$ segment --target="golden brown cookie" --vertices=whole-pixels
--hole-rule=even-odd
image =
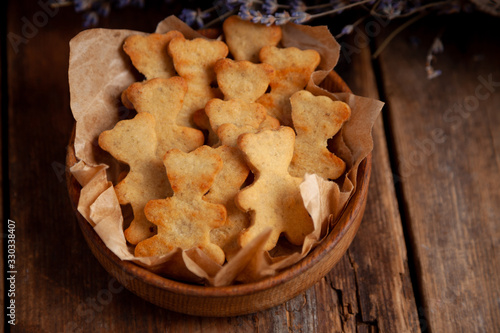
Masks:
[[[274,75],[274,70],[272,66],[268,64],[257,64],[247,61],[235,61],[228,58],[224,58],[217,61],[214,68],[216,75],[219,88],[224,95],[224,100],[240,99],[246,102],[254,102],[265,93]]]
[[[247,60],[255,63],[259,61],[259,52],[263,46],[275,46],[280,42],[282,35],[281,27],[276,25],[268,26],[261,24],[257,24],[243,20],[237,16],[230,16],[223,22],[223,30],[229,49],[235,60]]]
[[[247,125],[257,128],[266,119],[266,111],[264,107],[257,103],[249,103],[239,99],[236,99],[225,101],[218,99],[212,99],[206,104],[205,111],[210,121],[212,127],[216,132],[219,126],[226,123],[231,123],[239,127]]]
[[[314,50],[303,50],[293,47],[286,48],[268,47],[264,47],[260,52],[260,58],[262,62],[272,65],[276,71],[274,77],[270,83],[271,91],[255,101],[262,104],[266,107],[268,114],[278,119],[282,125],[292,126],[291,113],[291,108],[289,99],[293,93],[303,89],[307,84],[313,72],[320,62],[320,56],[318,52]]]
[[[223,205],[210,203],[205,200],[204,196],[213,184],[215,178],[224,165],[221,158],[211,147],[203,146],[190,153],[185,153],[177,149],[170,150],[165,154],[164,163],[174,194],[171,198],[149,201],[145,208],[146,217],[158,226],[158,234],[139,243],[135,249],[135,256],[156,256],[168,253],[177,248],[185,250],[197,247],[217,263],[222,265],[225,259],[224,251],[210,241],[210,231],[223,225],[226,218],[226,210]]]
[[[306,235],[313,231],[313,222],[304,206],[299,187],[302,178],[292,177],[288,172],[288,168],[293,155],[295,136],[293,129],[286,127],[282,127],[278,130],[265,130],[255,134],[249,133],[241,135],[238,140],[238,145],[241,150],[255,177],[254,183],[239,192],[235,201],[239,208],[251,214],[251,226],[240,235],[240,242],[243,247],[268,227],[272,226],[272,231],[264,250],[270,250],[275,247],[281,233],[293,244],[298,245],[302,244]]]
[[[126,176],[115,188],[116,193],[120,204],[131,204],[134,214],[134,218],[130,225],[125,231],[125,237],[130,243],[135,244],[154,235],[154,225],[149,222],[144,214],[144,207],[149,200],[164,198],[172,195],[172,190],[168,181],[163,163],[156,155],[157,138],[155,131],[155,119],[150,113],[139,113],[132,119],[118,122],[113,129],[99,134],[99,146],[107,151],[118,160],[130,166],[130,171]]]
[[[340,101],[334,101],[328,97],[324,96],[315,96],[308,91],[304,90],[294,93],[291,98],[292,116],[294,126],[297,133],[293,158],[289,170],[291,175],[298,177],[303,177],[305,173],[316,174],[326,179],[336,179],[342,175],[345,170],[345,162],[327,149],[327,140],[333,137],[340,129],[343,123],[349,119],[351,111],[349,106],[345,103]]]
[[[156,125],[155,129],[157,134],[158,140],[157,156],[162,159],[166,152],[173,148],[177,148],[185,152],[191,151],[204,144],[204,137],[201,131],[191,128],[177,125],[176,120],[177,115],[182,107],[183,99],[187,90],[187,86],[184,80],[180,77],[173,77],[169,79],[159,78],[133,84],[125,91],[128,98],[138,112],[147,112],[153,115],[156,119]]]
[[[171,31],[165,34],[161,34],[153,33],[147,36],[137,35],[132,35],[125,40],[123,47],[124,51],[128,54],[135,68],[147,78],[145,79],[162,78],[169,78],[175,75],[175,70],[173,64],[172,59],[168,54],[168,45],[171,40],[176,37],[183,36],[179,31]]]
[[[218,96],[218,91],[210,86],[216,79],[214,68],[216,61],[227,56],[228,49],[225,43],[220,41],[201,38],[197,38],[192,40],[187,40],[183,37],[176,37],[169,43],[168,50],[173,59],[174,66],[178,74],[185,79],[188,89],[182,109],[177,117],[178,125],[194,127],[195,125],[192,118],[194,112],[205,107],[206,102]]]
[[[206,106],[205,111],[209,119],[211,128],[217,133],[221,143],[232,147],[236,147],[236,140],[241,133],[256,132],[259,128],[260,124],[264,122],[266,118],[266,111],[263,106],[257,103],[249,103],[239,99],[225,101],[218,99],[211,99]]]

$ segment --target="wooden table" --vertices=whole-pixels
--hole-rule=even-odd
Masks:
[[[500,325],[500,53],[499,18],[478,14],[432,17],[424,18],[396,37],[376,60],[371,58],[373,51],[401,21],[378,30],[369,19],[351,36],[340,40],[344,47],[337,70],[356,94],[382,99],[386,105],[374,128],[373,172],[365,217],[353,244],[340,262],[328,275],[306,292],[284,304],[262,312],[234,318],[198,318],[167,311],[147,303],[116,284],[91,254],[78,228],[68,197],[64,180],[65,147],[73,125],[67,80],[69,40],[81,30],[81,17],[70,8],[61,9],[56,13],[46,11],[43,0],[2,2],[1,86],[2,184],[1,222],[6,233],[9,219],[15,222],[16,251],[15,282],[16,326],[10,326],[5,318],[1,326],[19,332],[376,332],[498,332]],[[179,13],[180,5],[166,5],[161,2],[139,12],[130,9],[112,12],[110,18],[100,22],[101,27],[154,31],[155,23],[172,13]],[[425,69],[426,56],[433,39],[442,28],[445,48],[434,65],[444,73],[434,80],[427,80]],[[9,305],[6,254],[6,241],[3,237],[3,310]],[[335,33],[341,30],[343,20],[325,20]],[[371,34],[370,44],[363,36],[363,30]]]

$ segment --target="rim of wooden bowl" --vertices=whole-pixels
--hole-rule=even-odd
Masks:
[[[68,190],[72,205],[75,211],[80,228],[85,235],[88,243],[89,239],[105,257],[125,273],[146,284],[169,292],[188,296],[205,297],[235,297],[249,295],[275,287],[304,273],[316,264],[331,251],[335,249],[337,244],[351,227],[356,219],[362,219],[358,214],[363,214],[368,188],[371,171],[371,153],[361,162],[358,171],[357,187],[346,207],[339,218],[337,223],[323,241],[317,246],[303,259],[299,262],[273,276],[265,278],[256,282],[219,287],[196,285],[169,279],[151,272],[144,268],[129,261],[122,261],[104,244],[93,228],[77,210],[81,187],[68,169],[77,162],[74,152],[74,136],[75,128],[69,143],[66,162],[67,166],[66,178]],[[325,80],[327,84],[337,92],[351,92],[349,88],[336,72],[332,71]],[[115,275],[109,269],[105,267],[111,275]],[[350,214],[346,219],[345,214]]]

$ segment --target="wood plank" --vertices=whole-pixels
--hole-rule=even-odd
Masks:
[[[16,303],[17,323],[11,331],[49,331],[55,328],[48,310],[53,307],[54,313],[69,313],[71,301],[78,299],[78,289],[83,294],[84,286],[74,290],[70,288],[75,266],[89,264],[89,260],[80,260],[80,250],[74,247],[80,236],[71,218],[70,211],[65,207],[69,204],[62,179],[52,166],[59,162],[63,165],[65,152],[62,142],[66,141],[71,125],[71,117],[68,113],[67,64],[67,53],[57,27],[69,22],[70,16],[64,21],[62,14],[47,20],[46,25],[30,30],[29,25],[36,13],[46,13],[34,2],[30,5],[25,2],[9,2],[8,15],[8,35],[9,111],[9,178],[11,182],[10,202],[11,217],[17,223],[17,284]],[[81,282],[90,281],[91,277],[81,276]],[[69,316],[62,316],[62,320],[69,320]],[[79,244],[83,245],[80,237]]]
[[[382,74],[395,162],[398,167],[397,177],[405,210],[404,218],[415,256],[425,318],[424,326],[432,332],[495,332],[500,326],[500,271],[499,258],[500,180],[498,176],[500,169],[500,117],[497,112],[500,101],[500,39],[497,33],[498,19],[484,15],[476,14],[426,19],[411,27],[393,41],[380,57],[380,69]],[[425,61],[427,52],[435,35],[442,27],[446,27],[443,37],[444,53],[437,56],[436,67],[444,73],[434,80],[426,80]],[[409,40],[420,41],[418,48]]]
[[[2,235],[0,243],[0,306],[2,309],[0,323],[0,328],[3,330],[5,326],[6,313],[6,309],[9,305],[5,303],[5,290],[4,286],[8,286],[4,283],[6,277],[4,272],[6,271],[5,267],[4,254],[5,243],[8,238],[4,237],[5,225],[8,214],[3,209],[9,205],[7,205],[8,195],[5,190],[7,187],[7,179],[4,179],[5,166],[4,165],[7,159],[5,148],[5,137],[7,126],[6,120],[7,110],[7,97],[6,74],[4,70],[6,63],[5,40],[6,32],[6,12],[7,4],[3,2],[0,6],[2,19],[0,29],[0,85],[0,107],[1,111],[0,124],[0,136],[2,144],[0,146],[0,154],[1,158],[0,167],[0,226]]]
[[[406,245],[396,198],[382,115],[377,120],[373,129],[374,146],[372,175],[365,216],[357,235],[348,253],[343,269],[347,269],[354,278],[357,295],[349,295],[349,290],[353,287],[347,289],[347,294],[341,283],[337,285],[333,276],[335,288],[342,291],[345,323],[351,331],[416,332],[420,331],[417,309],[407,261]],[[368,43],[359,43],[359,41],[368,41],[361,28],[352,35],[339,41],[346,53],[342,53],[337,70],[357,95],[379,99],[378,91]]]

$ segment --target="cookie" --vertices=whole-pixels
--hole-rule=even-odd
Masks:
[[[188,40],[180,36],[171,40],[168,46],[168,50],[173,60],[174,67],[179,75],[184,78],[187,84],[188,90],[185,96],[183,106],[177,117],[178,125],[194,127],[193,113],[205,107],[205,105],[209,100],[218,96],[218,91],[210,85],[216,81],[214,69],[215,64],[218,60],[227,56],[228,52],[227,46],[224,42],[199,38]]]
[[[144,213],[144,208],[147,202],[154,199],[164,198],[173,194],[167,178],[162,160],[157,157],[156,153],[157,139],[155,130],[155,119],[150,113],[139,113],[132,119],[118,122],[114,128],[100,134],[98,142],[101,148],[107,151],[116,159],[130,166],[130,170],[124,179],[115,186],[115,191],[120,204],[131,204],[134,215],[134,219],[125,231],[125,237],[131,244],[135,244],[154,235],[155,228],[147,219]]]
[[[176,118],[182,107],[184,97],[188,88],[184,80],[180,77],[173,77],[169,79],[158,78],[142,82],[138,82],[131,85],[126,91],[126,95],[138,113],[147,112],[153,115],[156,120],[156,125],[155,129],[158,139],[157,156],[161,159],[169,149],[177,148],[185,152],[191,151],[204,144],[204,136],[202,132],[196,129],[177,125]]]
[[[291,108],[289,100],[292,94],[305,88],[313,72],[320,62],[320,56],[318,52],[314,50],[301,50],[294,47],[284,48],[280,48],[268,46],[263,48],[260,52],[260,58],[263,63],[270,64],[275,70],[275,75],[270,83],[271,91],[260,98],[255,102],[260,103],[266,107],[268,114],[278,119],[282,125],[288,126],[292,126],[291,112]]]
[[[182,33],[175,31],[171,31],[165,34],[153,33],[147,36],[137,35],[133,35],[127,38],[123,45],[123,50],[127,53],[136,69],[145,76],[147,80],[155,78],[169,78],[176,75],[172,59],[168,54],[168,44],[173,38],[182,36]]]
[[[238,136],[243,133],[252,132],[256,132],[259,128],[260,124],[266,119],[266,111],[264,107],[257,103],[249,103],[239,99],[225,101],[218,99],[212,99],[206,104],[205,111],[209,119],[212,130],[218,134],[221,144],[235,147]]]
[[[261,24],[257,24],[243,20],[237,16],[230,16],[223,22],[223,30],[228,47],[235,60],[247,60],[255,63],[259,61],[259,52],[263,46],[276,46],[280,41],[282,37],[282,32],[281,27],[276,25],[268,26]]]
[[[234,61],[225,57],[216,62],[214,70],[216,74],[217,81],[219,88],[223,94],[225,100],[238,99],[248,102],[254,102],[265,93],[274,75],[274,68],[268,64],[257,64],[247,61]]]
[[[174,192],[173,197],[148,202],[145,208],[145,214],[148,219],[158,226],[158,234],[139,243],[135,249],[135,255],[139,257],[157,256],[168,253],[177,248],[185,250],[197,247],[217,263],[223,265],[225,258],[224,252],[221,248],[210,241],[210,231],[223,225],[226,218],[226,210],[223,205],[210,203],[205,200],[204,196],[212,185],[217,175],[223,167],[223,162],[221,158],[211,147],[203,146],[190,153],[185,153],[177,149],[170,150],[165,154],[164,163],[170,183]]]
[[[289,170],[291,175],[298,177],[303,177],[305,173],[316,174],[326,179],[337,179],[345,172],[345,162],[327,149],[327,140],[333,137],[340,129],[343,123],[349,119],[351,111],[349,106],[345,103],[340,101],[334,101],[328,97],[324,96],[315,96],[308,91],[302,90],[292,95],[290,99],[292,111],[292,116],[294,127],[297,133],[294,152],[291,164]]]
[[[295,245],[301,245],[306,235],[313,231],[313,223],[303,203],[299,188],[302,178],[292,177],[287,171],[293,155],[295,136],[294,130],[286,126],[276,130],[266,130],[256,133],[249,133],[241,135],[238,140],[238,145],[243,154],[255,177],[254,182],[249,186],[241,190],[237,195],[235,201],[239,208],[251,214],[251,226],[240,235],[240,243],[243,247],[268,227],[272,226],[272,232],[265,246],[265,250],[270,250],[275,247],[280,235],[283,233],[288,241]]]
[[[241,152],[236,148],[223,145],[219,147],[215,150],[223,160],[223,168],[217,175],[209,192],[205,197],[208,202],[220,204],[226,206],[227,215],[226,222],[222,227],[212,230],[210,235],[212,242],[224,249],[225,253],[233,252],[237,244],[237,237],[242,230],[248,226],[249,220],[246,214],[238,209],[234,201],[236,195],[245,181],[249,173],[249,169],[245,162],[241,156]]]

